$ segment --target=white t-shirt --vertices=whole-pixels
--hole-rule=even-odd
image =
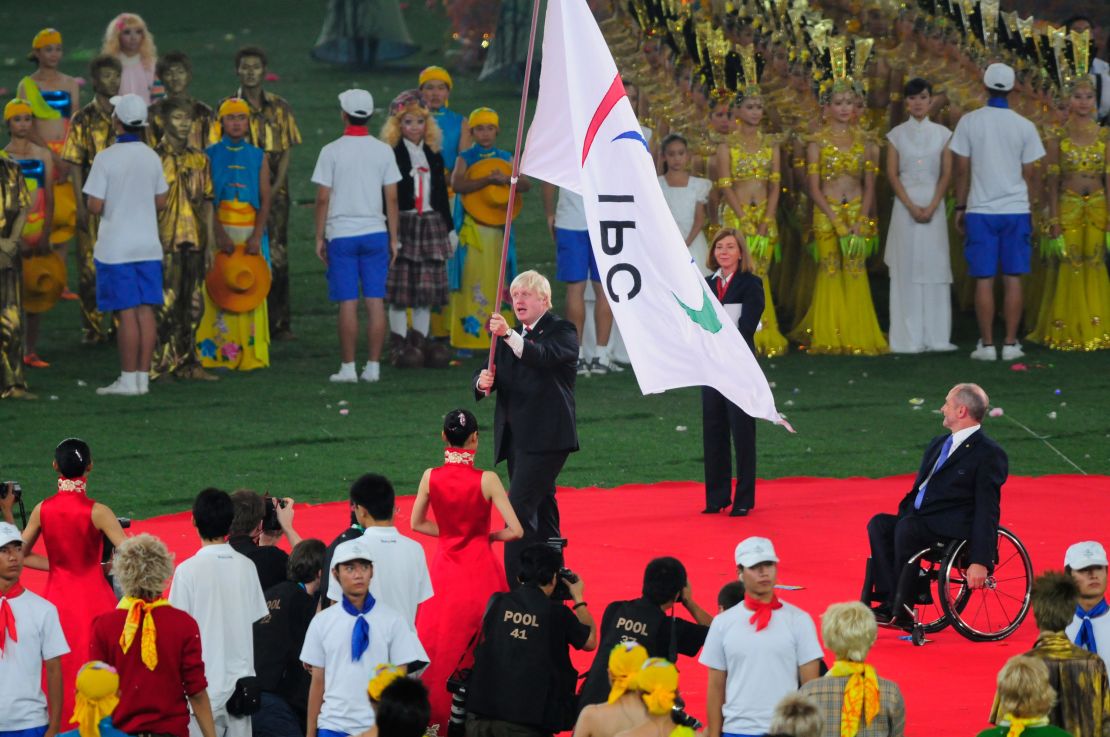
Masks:
[[[823,656],[812,619],[805,611],[783,601],[782,608],[774,611],[768,627],[757,633],[749,620],[753,613],[742,603],[716,616],[712,623],[698,662],[710,668],[726,671],[726,692],[723,710],[723,732],[742,734],[765,734],[770,728],[774,708],[783,697],[799,688],[798,667]]]
[[[588,230],[588,226],[582,196],[571,191],[560,187],[558,191],[558,197],[555,214],[554,226],[561,229],[583,231]]]
[[[1028,189],[1022,174],[1022,166],[1033,162],[1045,156],[1045,150],[1033,123],[1010,109],[987,106],[964,115],[959,121],[948,147],[955,154],[970,158],[971,184],[967,208],[968,213],[993,214],[1025,214],[1030,212]]]
[[[254,563],[225,544],[204,546],[192,557],[181,563],[175,571],[168,599],[173,606],[188,613],[196,620],[200,633],[208,694],[214,711],[221,709],[231,695],[238,679],[254,675],[253,623],[269,613]]]
[[[1091,619],[1096,644],[1099,649],[1098,653],[1110,671],[1110,613],[1107,614]],[[1065,632],[1069,639],[1074,643],[1080,629],[1081,621],[1078,617],[1074,617],[1072,623],[1066,628]]]
[[[48,601],[26,589],[21,595],[7,601],[14,617],[18,634],[18,642],[7,635],[0,660],[0,722],[0,732],[25,730],[45,726],[49,721],[46,697],[42,689],[42,676],[43,662],[71,652],[61,627],[56,607]]]
[[[324,235],[328,240],[387,231],[382,189],[384,185],[394,184],[401,179],[393,150],[385,143],[371,136],[344,136],[324,146],[319,155],[311,182],[331,189]]]
[[[155,198],[168,190],[159,156],[143,142],[136,141],[114,144],[96,156],[83,189],[84,194],[104,200],[104,210],[100,220],[93,257],[102,263],[113,264],[157,260],[162,260],[163,252],[159,236]]]
[[[321,729],[328,729],[347,734],[357,734],[374,726],[375,720],[367,695],[367,688],[375,668],[380,664],[389,663],[399,665],[417,661],[428,662],[428,657],[415,633],[399,614],[387,605],[377,602],[366,617],[370,636],[369,646],[358,661],[352,661],[351,641],[356,619],[339,604],[317,613],[307,631],[300,657],[303,662],[311,666],[324,668],[324,699],[317,725]]]
[[[419,543],[399,533],[395,527],[368,527],[360,539],[371,551],[373,566],[373,575],[370,585],[370,594],[378,601],[386,604],[403,618],[410,628],[414,628],[418,605],[434,595],[423,548]],[[342,590],[334,574],[329,571],[328,598],[337,602],[341,599]]]

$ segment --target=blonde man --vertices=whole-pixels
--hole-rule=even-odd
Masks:
[[[821,732],[823,737],[902,737],[905,729],[905,704],[897,683],[876,676],[874,667],[864,662],[877,637],[877,624],[870,609],[860,602],[831,604],[822,616],[822,636],[826,647],[833,651],[836,660],[831,670],[823,677],[804,684],[799,693],[814,700],[822,710],[824,727]]]
[[[505,562],[509,586],[517,587],[517,560],[521,551],[533,544],[560,536],[559,513],[555,497],[555,481],[569,454],[578,450],[574,393],[579,342],[575,325],[551,312],[551,287],[547,278],[531,269],[518,275],[510,286],[513,310],[522,327],[518,330],[511,329],[501,313],[493,313],[488,328],[497,341],[493,372],[482,368],[475,377],[476,399],[480,400],[489,392],[497,392],[494,426],[495,463],[507,460],[510,480],[509,498],[525,532],[522,538],[505,544]]]
[[[1048,715],[1056,701],[1056,693],[1050,684],[1048,669],[1042,661],[1023,655],[1010,658],[999,673],[997,682],[1000,711],[1003,717],[998,726],[980,732],[978,737],[1015,737],[1020,734],[1026,737],[1070,737],[1070,733],[1049,724]]]
[[[823,733],[823,723],[822,710],[810,699],[800,693],[793,693],[783,698],[775,708],[769,734],[775,737],[820,737]]]

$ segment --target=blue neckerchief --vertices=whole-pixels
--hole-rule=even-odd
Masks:
[[[1009,109],[1008,98],[1004,97],[990,97],[987,102],[987,105],[991,107]]]
[[[136,142],[140,142],[141,140],[137,135],[128,133],[123,133],[117,136],[116,141],[118,143]]]
[[[1077,605],[1075,615],[1081,619],[1081,625],[1075,640],[1076,645],[1096,655],[1098,651],[1091,619],[1105,615],[1110,609],[1110,604],[1104,599],[1089,610],[1084,610],[1081,605]]]
[[[352,635],[351,648],[352,662],[358,662],[369,646],[370,640],[370,629],[369,624],[365,617],[373,608],[376,602],[373,596],[367,593],[362,610],[356,609],[344,594],[342,601],[342,607],[349,614],[357,618]]]

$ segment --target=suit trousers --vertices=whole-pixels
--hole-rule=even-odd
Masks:
[[[712,387],[702,387],[704,470],[707,507],[716,508],[728,506],[733,497],[731,488],[732,470],[732,452],[735,451],[737,463],[735,498],[731,503],[735,509],[753,509],[755,504],[756,452],[756,421]]]
[[[891,514],[876,514],[870,521],[867,528],[870,542],[873,599],[893,606],[899,575],[913,554],[936,543],[941,537],[931,531],[923,519],[912,514],[902,517]]]
[[[518,586],[519,560],[520,553],[527,547],[538,542],[542,543],[553,537],[560,537],[560,517],[556,499],[556,480],[569,454],[568,450],[541,452],[528,452],[517,450],[511,436],[511,429],[507,424],[504,429],[504,442],[508,449],[509,499],[523,529],[523,538],[505,543],[505,565],[508,582],[511,588]]]

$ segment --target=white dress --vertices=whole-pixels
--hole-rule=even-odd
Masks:
[[[926,351],[951,350],[951,271],[946,210],[942,202],[928,223],[917,223],[900,200],[894,199],[884,258],[890,272],[890,320],[889,341],[891,352],[916,353]],[[919,121],[911,119],[893,129],[886,135],[899,157],[899,177],[910,200],[918,206],[928,206],[933,199],[941,172],[943,152],[951,135],[950,129],[925,119]]]
[[[673,187],[668,184],[665,176],[659,176],[658,180],[665,199],[683,238],[689,234],[694,224],[697,207],[706,205],[712,185],[708,179],[690,176],[686,187]],[[698,266],[703,276],[707,276],[711,273],[706,264],[708,248],[704,232],[699,232],[689,247],[690,256]]]

